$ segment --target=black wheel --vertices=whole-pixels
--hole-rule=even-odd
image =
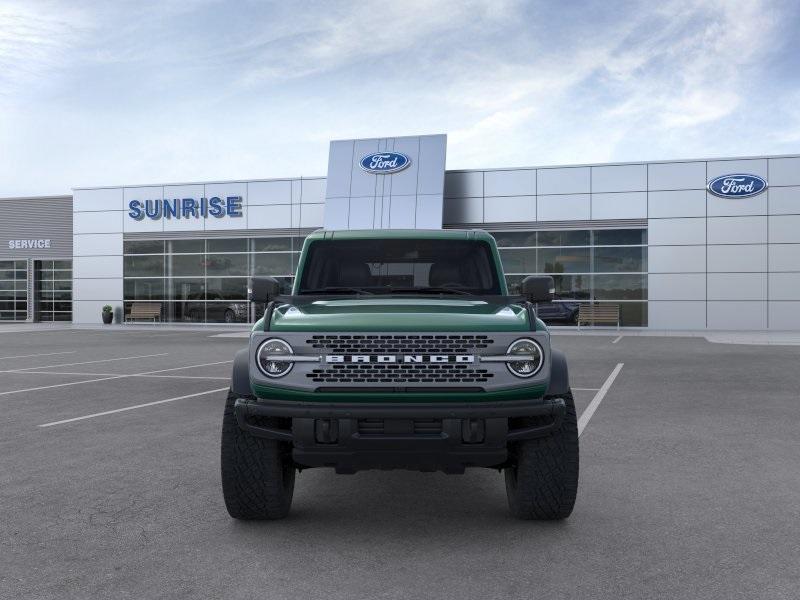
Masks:
[[[238,426],[234,412],[235,394],[230,391],[226,402],[223,420],[221,452],[221,465],[222,487],[226,507],[231,517],[246,520],[280,519],[288,514],[292,501],[295,478],[295,466],[291,459],[291,449],[289,444],[272,440],[255,437],[244,431]]]
[[[509,508],[513,516],[521,519],[556,520],[567,518],[572,512],[577,494],[579,465],[579,448],[576,413],[571,392],[561,396],[566,404],[566,413],[558,430],[548,436],[514,443],[509,449],[510,465],[504,469]]]
[[[227,308],[224,314],[224,322],[227,323],[233,323],[235,320],[235,316],[233,311]]]

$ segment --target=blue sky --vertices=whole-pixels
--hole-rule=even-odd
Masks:
[[[800,3],[783,1],[531,2],[484,0],[377,2],[232,2],[197,0],[146,2],[64,2],[0,0],[0,196],[68,193],[75,186],[325,175],[330,139],[447,132],[449,169],[791,153],[800,153]]]

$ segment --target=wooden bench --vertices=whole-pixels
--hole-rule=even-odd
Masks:
[[[138,320],[144,320],[161,321],[161,303],[133,303],[130,310],[125,317],[126,322]]]
[[[620,307],[616,304],[588,304],[580,303],[577,320],[578,331],[582,323],[586,323],[591,325],[600,324],[616,324],[617,330],[620,328]]]

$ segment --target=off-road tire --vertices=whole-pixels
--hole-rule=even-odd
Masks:
[[[223,495],[227,510],[231,517],[244,520],[258,520],[279,519],[288,515],[292,501],[295,478],[295,466],[291,459],[291,447],[284,442],[256,437],[242,430],[237,423],[234,411],[234,405],[237,395],[230,391],[226,402],[223,419],[221,450],[221,471]]]
[[[576,413],[572,393],[559,396],[565,401],[566,411],[559,429],[545,437],[517,442],[509,447],[510,465],[505,468],[506,489],[510,512],[517,518],[529,520],[558,520],[567,518],[572,512],[577,494],[579,465],[579,448]]]

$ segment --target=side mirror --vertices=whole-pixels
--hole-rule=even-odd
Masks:
[[[267,277],[252,277],[250,283],[250,287],[248,290],[248,297],[250,301],[260,303],[267,303],[280,293],[281,285],[277,279],[268,275]]]
[[[527,276],[522,282],[522,294],[528,301],[533,303],[542,302],[552,302],[555,292],[554,279],[550,276]]]

